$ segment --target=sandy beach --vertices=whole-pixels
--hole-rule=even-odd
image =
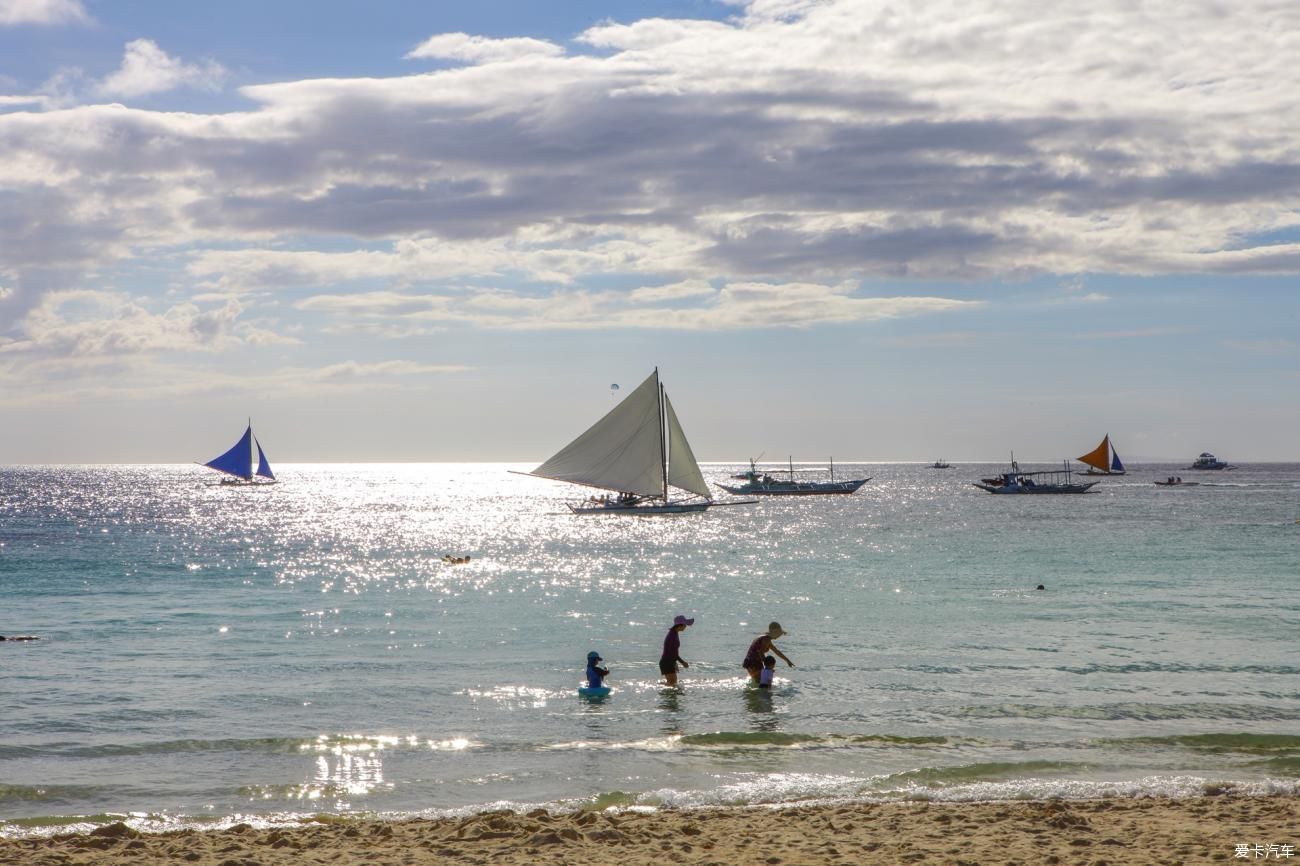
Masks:
[[[141,834],[120,823],[86,834],[0,842],[0,863],[39,866],[182,863],[198,866],[282,866],[316,864],[419,866],[426,864],[713,864],[939,864],[1195,864],[1245,860],[1300,861],[1300,798],[1220,796],[1175,801],[1154,799],[956,804],[910,803],[643,813],[486,813],[461,819],[385,822],[337,820],[260,831],[241,824],[226,830]]]

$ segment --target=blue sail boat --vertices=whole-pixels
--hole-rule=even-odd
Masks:
[[[237,443],[226,452],[203,465],[234,477],[222,479],[222,484],[262,484],[275,483],[276,480],[262,447],[252,432],[250,419],[248,427]],[[256,469],[253,468],[253,447],[256,447]],[[255,481],[255,476],[267,480],[260,482]]]

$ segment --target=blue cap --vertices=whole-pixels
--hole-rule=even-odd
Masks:
[[[595,651],[590,651],[587,656],[588,661],[601,661],[603,660],[599,654]]]

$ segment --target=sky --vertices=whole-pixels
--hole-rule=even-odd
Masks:
[[[1288,0],[1103,0],[1046,5],[1034,0],[714,0],[430,3],[407,0],[176,3],[171,0],[0,0],[0,464],[182,462],[211,459],[237,440],[249,418],[272,461],[541,461],[571,440],[657,367],[699,459],[917,460],[1054,462],[1088,452],[1108,433],[1125,460],[1189,460],[1206,449],[1234,461],[1300,460],[1300,5]]]

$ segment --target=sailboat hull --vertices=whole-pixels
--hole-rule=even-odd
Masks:
[[[649,516],[701,512],[715,504],[709,500],[701,502],[675,502],[645,503],[633,505],[605,504],[568,504],[570,511],[576,515],[597,515],[602,514],[625,515],[644,515]]]

